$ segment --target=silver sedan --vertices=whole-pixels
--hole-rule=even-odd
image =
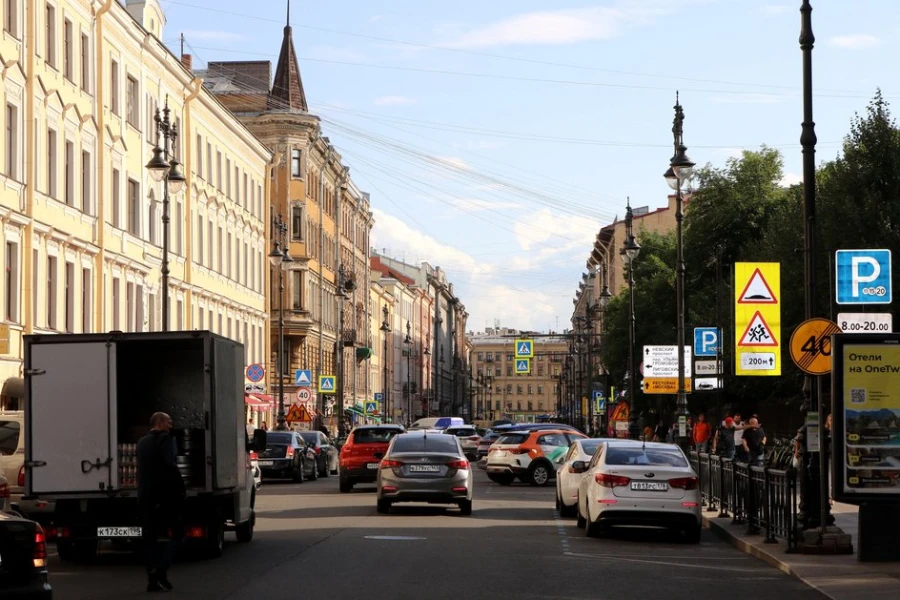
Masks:
[[[392,504],[399,502],[422,502],[436,504],[457,504],[464,516],[472,513],[473,487],[473,473],[456,436],[424,431],[415,431],[398,435],[393,438],[385,455],[380,462],[377,478],[377,508],[379,513],[388,513]]]

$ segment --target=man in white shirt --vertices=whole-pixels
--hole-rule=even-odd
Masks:
[[[735,461],[746,462],[747,458],[746,453],[743,448],[744,423],[743,422],[740,413],[735,413],[734,418],[734,431],[735,447],[736,451],[735,456]]]
[[[250,418],[247,424],[246,428],[248,437],[252,440],[256,427],[253,422],[253,418]]]

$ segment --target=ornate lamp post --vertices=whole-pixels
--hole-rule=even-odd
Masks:
[[[178,134],[177,125],[170,122],[170,110],[166,99],[162,112],[157,108],[154,119],[156,126],[156,134],[157,138],[152,157],[146,166],[152,178],[158,182],[164,182],[163,191],[163,212],[162,216],[163,230],[163,241],[161,271],[162,315],[162,331],[169,331],[169,225],[170,221],[169,212],[170,194],[174,195],[181,192],[184,187],[186,181],[179,162],[174,156]]]
[[[676,335],[678,350],[678,386],[677,395],[678,443],[684,449],[688,448],[689,440],[686,436],[686,420],[689,414],[685,386],[684,342],[685,332],[685,268],[683,242],[683,207],[682,188],[685,181],[689,180],[695,163],[690,160],[686,153],[687,149],[683,142],[683,129],[684,113],[676,93],[675,117],[673,122],[674,152],[670,165],[664,176],[668,184],[676,193],[676,241],[677,245],[676,272]]]
[[[279,272],[278,317],[278,337],[277,358],[278,364],[275,370],[278,381],[278,409],[276,430],[287,430],[284,406],[284,328],[283,309],[284,279],[283,272],[293,260],[288,251],[286,239],[287,226],[281,215],[275,215],[273,219],[273,249],[268,256],[271,264]]]
[[[412,424],[411,416],[412,400],[411,377],[411,360],[413,344],[413,341],[411,337],[411,325],[408,321],[406,328],[407,332],[403,343],[407,346],[407,384],[406,388],[407,392],[407,405],[406,410],[407,426]]]
[[[382,389],[384,408],[385,422],[392,422],[393,418],[393,411],[391,406],[388,388],[388,333],[390,332],[389,315],[389,311],[386,304],[382,308],[383,320],[380,329],[383,334],[383,374]]]
[[[607,265],[603,264],[603,286],[598,300],[601,314],[601,347],[605,340],[605,336],[607,329],[606,311],[612,296],[608,284],[608,276]],[[610,400],[607,396],[607,405],[606,412],[598,415],[598,428],[601,432],[605,430],[605,417],[608,413]],[[603,375],[603,393],[606,398],[608,387],[607,375]]]
[[[641,247],[637,242],[633,233],[633,212],[628,198],[626,208],[625,224],[626,230],[626,240],[620,252],[628,272],[629,296],[629,327],[628,366],[626,374],[628,381],[629,409],[629,438],[638,439],[640,432],[636,408],[636,376],[634,370],[635,359],[634,354],[635,338],[634,263],[640,252]]]
[[[344,302],[350,298],[349,292],[353,289],[352,279],[348,275],[342,263],[338,270],[338,286],[336,297],[338,301],[339,319],[339,332],[336,349],[339,374],[338,380],[337,399],[338,435],[342,439],[346,434],[346,427],[344,421],[345,366],[345,317]]]

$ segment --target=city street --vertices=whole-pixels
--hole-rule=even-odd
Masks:
[[[705,530],[701,545],[693,546],[651,531],[620,532],[601,539],[586,539],[573,520],[557,520],[553,506],[554,487],[537,488],[521,484],[506,488],[488,481],[481,470],[476,469],[475,511],[471,517],[461,517],[456,509],[421,505],[401,505],[385,516],[376,514],[374,485],[361,485],[350,494],[339,494],[337,477],[300,484],[265,483],[259,492],[256,536],[250,544],[238,544],[230,533],[222,559],[179,562],[169,574],[178,596],[195,599],[244,598],[291,599],[314,593],[317,598],[415,599],[512,597],[518,599],[618,599],[656,597],[691,600],[697,597],[758,598],[763,597],[822,598],[818,592],[724,543]],[[145,581],[140,563],[135,557],[104,553],[94,564],[61,564],[51,549],[50,573],[56,597],[65,600],[143,597]]]

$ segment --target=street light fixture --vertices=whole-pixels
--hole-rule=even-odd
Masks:
[[[157,182],[164,182],[163,191],[163,212],[162,216],[163,230],[163,241],[161,271],[162,305],[162,331],[169,330],[169,244],[169,209],[170,195],[178,194],[183,190],[186,180],[179,162],[174,156],[178,134],[177,124],[170,122],[170,108],[169,110],[167,97],[162,111],[157,108],[154,118],[157,138],[152,157],[146,166],[152,179]]]
[[[272,266],[279,271],[278,315],[278,345],[277,358],[278,364],[275,370],[278,381],[278,409],[276,430],[287,430],[284,403],[284,335],[283,303],[284,287],[284,272],[294,260],[289,253],[286,239],[287,225],[280,214],[273,217],[273,248],[268,257]]]
[[[407,384],[406,388],[407,392],[407,409],[406,407],[407,426],[411,425],[412,392],[411,387],[411,359],[413,343],[411,336],[411,325],[408,321],[406,328],[407,332],[403,343],[407,346]]]
[[[636,240],[633,231],[633,211],[628,197],[626,208],[625,222],[626,234],[626,241],[620,252],[624,263],[628,270],[629,298],[629,324],[628,335],[629,339],[628,354],[628,366],[626,374],[628,379],[629,399],[629,438],[638,439],[640,432],[636,408],[636,376],[634,372],[635,355],[634,357],[635,333],[634,262],[640,254],[641,247]]]
[[[692,175],[694,164],[686,154],[687,149],[683,142],[683,129],[684,113],[676,92],[675,116],[673,123],[674,146],[675,152],[670,162],[670,166],[664,175],[668,184],[676,193],[676,236],[677,246],[676,269],[676,310],[677,316],[676,331],[678,362],[678,388],[677,392],[678,442],[681,447],[686,450],[690,441],[687,437],[686,421],[689,414],[685,386],[684,342],[685,334],[685,271],[683,240],[683,207],[682,188],[684,184]]]
[[[383,414],[386,423],[392,422],[393,413],[390,404],[388,389],[388,334],[390,331],[390,326],[388,321],[389,317],[389,311],[386,304],[382,308],[383,320],[380,329],[383,334],[383,375],[382,390],[384,407]]]

